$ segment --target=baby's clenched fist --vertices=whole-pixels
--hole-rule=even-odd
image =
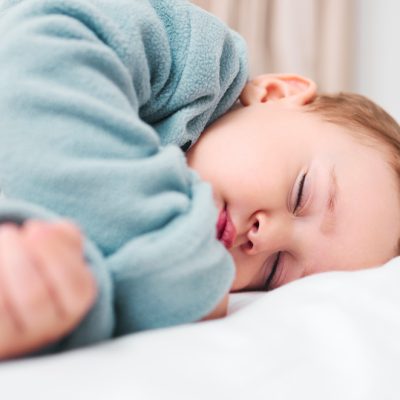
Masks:
[[[0,225],[0,359],[10,358],[31,352],[61,338],[73,329],[89,310],[95,298],[96,290],[94,279],[83,258],[82,238],[80,232],[71,222],[48,222],[32,220],[19,227],[10,223]]]

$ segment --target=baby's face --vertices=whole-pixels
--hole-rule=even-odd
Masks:
[[[232,111],[210,126],[188,153],[188,164],[213,186],[215,202],[220,212],[220,231],[226,207],[229,222],[222,239],[234,259],[237,271],[232,290],[251,290],[276,287],[314,273],[332,270],[352,270],[376,266],[385,262],[396,255],[397,243],[400,236],[400,214],[398,186],[395,175],[380,149],[362,144],[353,138],[345,128],[324,122],[318,116],[303,112],[300,106],[288,106],[277,103],[260,103]]]

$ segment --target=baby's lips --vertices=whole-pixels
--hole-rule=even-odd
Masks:
[[[236,238],[237,232],[236,234],[236,229],[230,217],[229,212],[226,212],[227,221],[226,222],[225,228],[223,232],[221,240],[227,249],[231,248]]]
[[[228,250],[233,244],[235,240],[236,236],[236,229],[231,219],[228,211],[226,207],[220,212],[217,224],[217,239],[221,241]]]
[[[223,233],[224,232],[227,220],[227,216],[226,209],[225,207],[220,211],[216,226],[216,238],[219,240],[221,240]]]

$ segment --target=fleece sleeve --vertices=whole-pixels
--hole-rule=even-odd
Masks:
[[[178,0],[19,0],[3,2],[0,18],[0,186],[6,197],[20,199],[37,204],[76,221],[99,249],[113,278],[115,308],[118,334],[194,321],[209,313],[228,290],[234,276],[233,260],[215,237],[216,210],[209,185],[201,181],[188,167],[179,145],[195,142],[206,125],[223,113],[235,102],[247,78],[244,43],[240,38],[215,18],[187,2]]]

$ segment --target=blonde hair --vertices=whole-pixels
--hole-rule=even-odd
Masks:
[[[399,193],[400,195],[400,126],[395,119],[390,116],[385,110],[366,97],[358,94],[341,92],[337,94],[329,95],[322,94],[317,96],[314,100],[305,106],[305,111],[314,113],[320,116],[325,121],[347,128],[355,137],[371,143],[372,138],[372,144],[377,143],[383,145],[388,158],[389,163],[396,173],[398,183]],[[400,255],[400,239],[399,237],[397,248],[397,254]]]

